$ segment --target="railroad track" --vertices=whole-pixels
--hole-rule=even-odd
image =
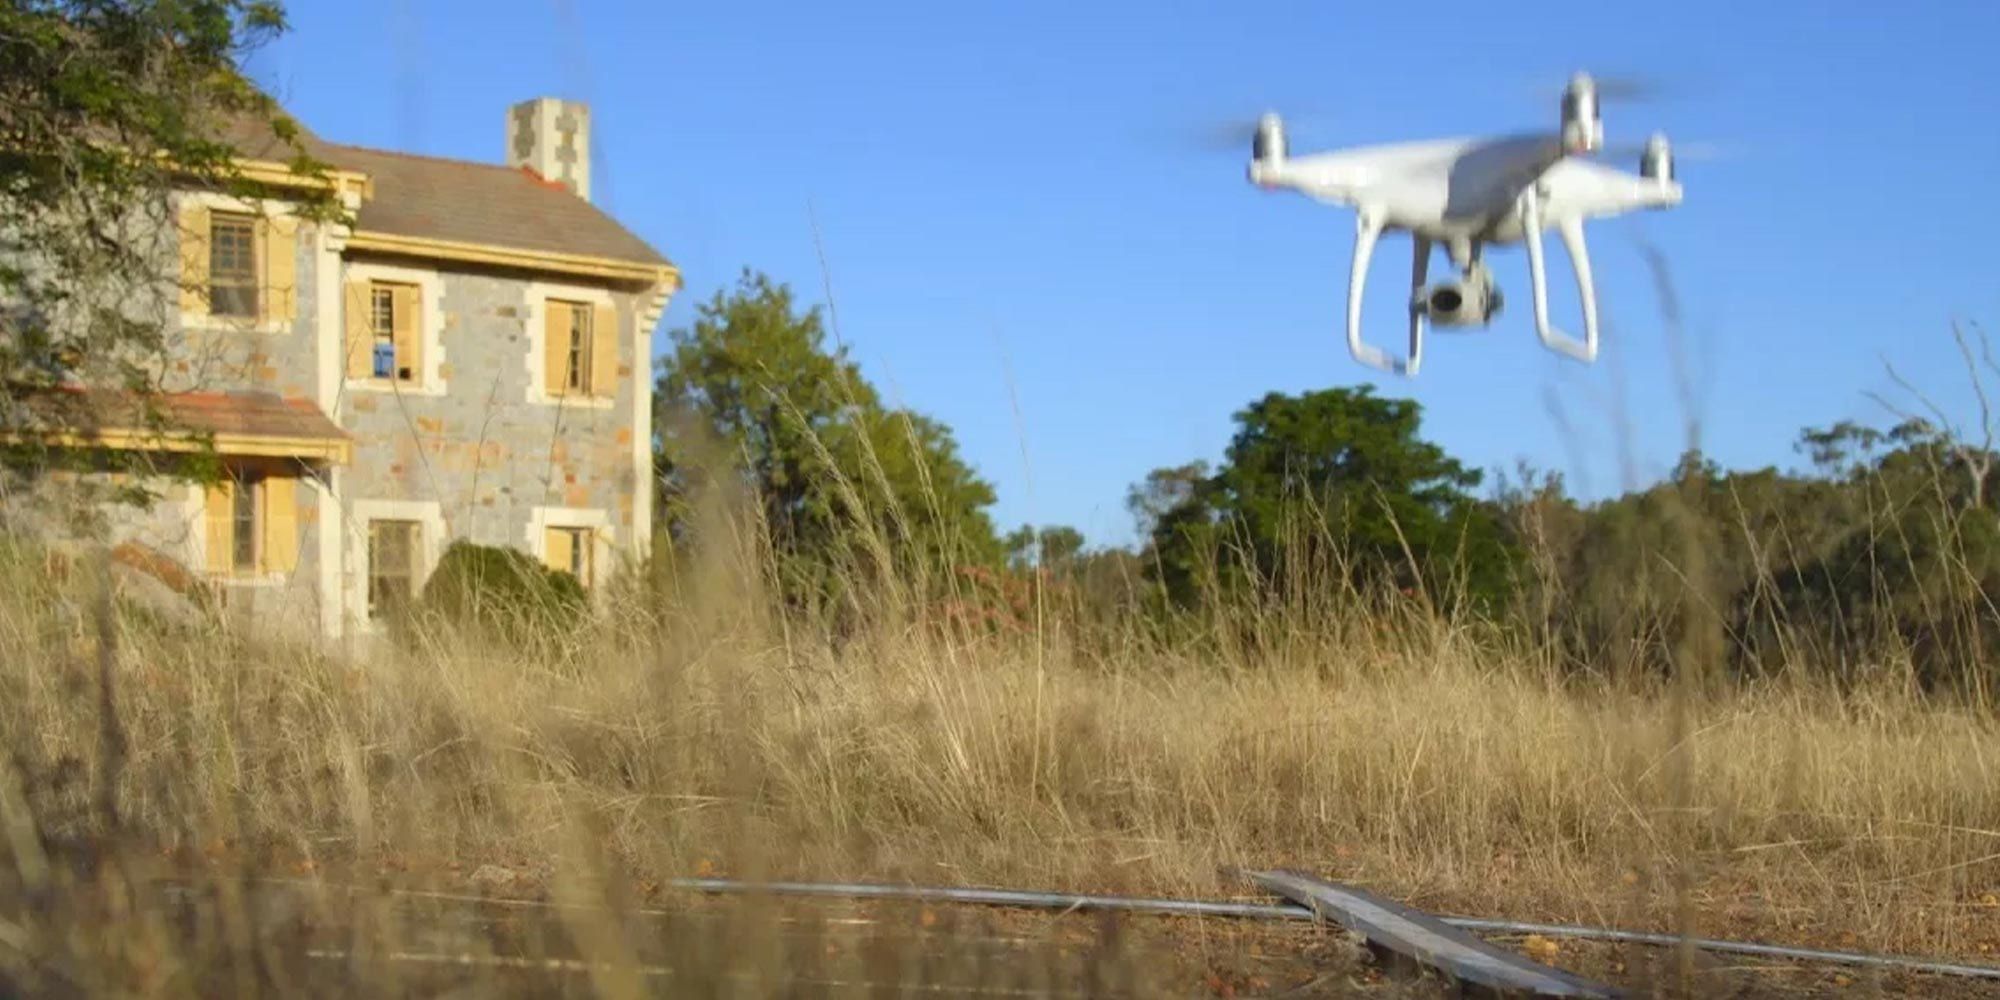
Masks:
[[[1790,963],[1890,970],[1905,975],[1986,984],[2000,995],[2000,968],[1902,957],[1671,936],[1607,928],[1556,925],[1429,914],[1354,887],[1291,871],[1242,871],[1235,874],[1271,897],[1266,901],[1180,899],[1044,892],[1016,889],[694,878],[671,880],[661,888],[708,897],[912,903],[930,907],[1177,917],[1252,923],[1337,925],[1365,943],[1381,969],[1418,975],[1456,988],[1504,996],[1617,998],[1621,989],[1528,958],[1477,935],[1535,935],[1666,948],[1686,946],[1716,956],[1747,956]],[[605,972],[604,956],[553,954],[538,946],[518,955],[468,949],[462,939],[438,939],[426,945],[363,950],[318,944],[304,947],[305,956],[317,963],[387,962],[418,966],[589,977]],[[549,927],[566,927],[565,910],[602,912],[602,908],[467,894],[342,886],[304,880],[255,879],[264,892],[375,894],[431,907],[408,923],[416,928],[462,918],[468,913],[533,913],[547,916]],[[969,982],[934,982],[913,992],[1000,995],[1106,995],[1107,990],[1079,989],[1052,982],[1031,986],[979,979]],[[656,956],[625,955],[621,973],[641,983],[688,974],[686,970]],[[1000,937],[989,932],[975,938],[982,957],[1006,966],[1006,952],[1038,947],[1028,936]],[[810,986],[822,992],[848,987],[872,989],[886,984],[832,974],[801,974],[787,980],[793,987]],[[685,910],[635,909],[621,912],[621,918],[662,919],[687,915]],[[168,893],[192,899],[195,889],[170,885]],[[877,919],[846,919],[846,925],[885,925]],[[844,921],[813,921],[821,932]]]

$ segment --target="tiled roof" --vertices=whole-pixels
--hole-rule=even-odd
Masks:
[[[543,180],[526,169],[328,144],[322,158],[340,168],[369,174],[375,195],[362,206],[355,226],[362,231],[609,258],[640,263],[666,265],[665,258],[603,211],[560,186]]]
[[[348,435],[311,401],[255,391],[163,393],[152,397],[170,431],[191,431],[242,437],[291,439],[336,442],[348,440]],[[139,430],[141,411],[138,398],[129,393],[71,388],[29,402],[51,419],[60,412],[68,417],[58,425],[75,428],[82,419],[103,430]]]
[[[355,224],[358,231],[605,258],[649,265],[669,265],[665,257],[595,205],[526,169],[497,164],[414,155],[327,142],[300,126],[300,144],[310,156],[339,169],[367,173],[373,181],[373,196],[363,204]],[[269,128],[249,119],[235,117],[222,126],[222,138],[249,158],[289,161],[289,150],[272,136]]]

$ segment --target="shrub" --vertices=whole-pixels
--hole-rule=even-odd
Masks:
[[[512,640],[559,635],[577,626],[586,616],[590,601],[580,582],[568,572],[549,569],[518,549],[478,545],[458,539],[450,544],[423,591],[419,610],[456,626],[492,631]]]

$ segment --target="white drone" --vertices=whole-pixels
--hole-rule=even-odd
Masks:
[[[1597,82],[1581,72],[1569,81],[1561,102],[1561,131],[1556,135],[1537,133],[1488,139],[1450,139],[1378,145],[1296,157],[1287,156],[1283,124],[1277,114],[1266,114],[1257,122],[1248,174],[1252,183],[1266,190],[1291,189],[1321,202],[1351,206],[1358,211],[1347,311],[1347,340],[1352,355],[1363,364],[1410,377],[1420,368],[1425,327],[1485,327],[1501,309],[1502,297],[1481,257],[1485,244],[1526,243],[1536,330],[1545,347],[1585,363],[1594,361],[1599,344],[1595,289],[1583,232],[1584,220],[1677,205],[1682,199],[1666,137],[1655,132],[1642,149],[1637,177],[1585,158],[1604,149]],[[1364,285],[1375,244],[1385,229],[1411,232],[1414,250],[1408,357],[1400,360],[1362,340],[1360,329]],[[1561,236],[1575,270],[1582,302],[1583,335],[1580,340],[1549,324],[1542,231],[1553,227]],[[1460,273],[1457,280],[1425,284],[1433,244],[1442,244]]]

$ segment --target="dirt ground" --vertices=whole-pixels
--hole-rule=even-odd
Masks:
[[[261,944],[260,978],[294,995],[455,996],[885,996],[1450,997],[1449,984],[1386,964],[1348,933],[1308,922],[1043,912],[982,907],[809,899],[768,900],[669,894],[615,917],[602,910],[448,893],[376,893],[363,899],[301,886],[264,885],[246,895]],[[1488,939],[1536,959],[1641,996],[1738,997],[2000,997],[2000,982],[1691,954],[1650,946],[1493,936]],[[186,934],[214,933],[222,906],[212,890],[172,890]]]

